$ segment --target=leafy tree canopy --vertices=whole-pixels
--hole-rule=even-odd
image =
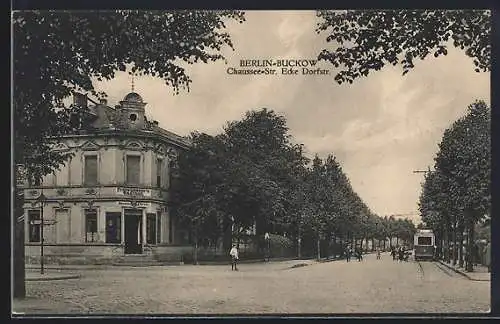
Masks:
[[[339,84],[347,82],[351,83],[356,79],[367,75],[372,71],[377,71],[389,64],[394,66],[399,65],[403,68],[403,75],[414,67],[415,60],[424,59],[431,55],[435,57],[446,55],[450,44],[465,51],[465,54],[472,58],[477,72],[491,70],[491,12],[486,10],[390,10],[386,11],[368,10],[352,10],[342,11],[320,10],[317,14],[319,21],[316,32],[321,33],[326,33],[328,43],[335,42],[339,45],[332,48],[323,49],[319,55],[319,59],[326,61],[341,69],[334,78]]]

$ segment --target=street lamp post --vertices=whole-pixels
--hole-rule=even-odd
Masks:
[[[42,192],[38,198],[33,202],[33,206],[39,203],[40,207],[40,273],[44,275],[44,207],[46,203],[46,197],[43,193],[43,190]]]
[[[266,254],[266,258],[269,263],[270,255],[270,237],[268,232],[266,232],[264,237],[266,242],[266,250],[267,250]]]

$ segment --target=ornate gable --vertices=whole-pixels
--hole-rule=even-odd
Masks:
[[[64,151],[68,151],[70,148],[64,143],[57,143],[53,146],[52,150],[55,151],[61,152]]]
[[[142,150],[143,148],[143,144],[141,142],[137,141],[129,141],[125,146],[126,149],[133,150]]]
[[[94,151],[99,149],[100,147],[99,145],[91,141],[86,141],[81,147],[82,150],[89,151]]]

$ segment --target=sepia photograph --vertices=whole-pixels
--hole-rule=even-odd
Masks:
[[[120,316],[135,315],[173,317],[198,316],[337,316],[369,314],[373,316],[477,314],[484,317],[491,312],[491,11],[487,10],[353,10],[20,10],[11,12],[12,78],[11,317]]]

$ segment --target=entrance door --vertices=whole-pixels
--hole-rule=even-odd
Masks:
[[[142,254],[142,210],[126,209],[124,214],[125,224],[125,254]]]

